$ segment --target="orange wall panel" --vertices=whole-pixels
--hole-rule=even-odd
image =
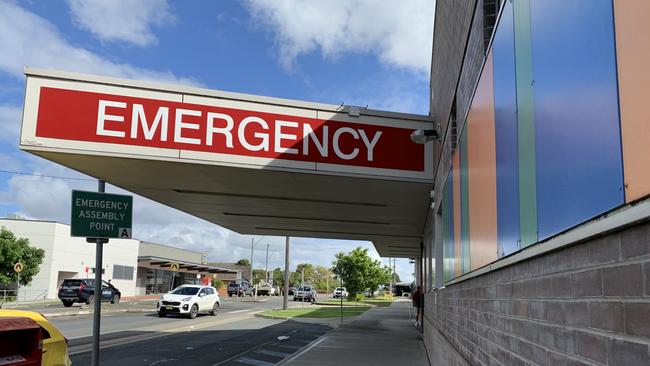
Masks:
[[[472,270],[483,266],[497,259],[496,160],[495,125],[493,79],[493,63],[492,54],[489,53],[468,116],[466,127],[468,134],[468,168],[469,182],[470,262]]]
[[[650,78],[650,23],[647,18],[650,13],[650,0],[614,0],[614,6],[619,90],[623,159],[626,190],[626,201],[630,202],[650,194],[650,111],[648,110]]]

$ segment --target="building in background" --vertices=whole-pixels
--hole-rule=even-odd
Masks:
[[[164,293],[181,284],[208,282],[218,273],[237,273],[231,270],[202,264],[203,253],[132,239],[110,239],[109,243],[104,245],[103,258],[103,278],[112,282],[121,292],[124,297]],[[94,278],[95,245],[87,243],[85,238],[71,237],[69,225],[48,221],[39,221],[20,219],[0,219],[0,227],[5,227],[19,237],[29,239],[31,245],[43,249],[45,256],[39,272],[33,279],[30,285],[19,288],[18,297],[19,301],[32,301],[42,299],[56,299],[59,286],[65,278]],[[171,271],[171,263],[178,263],[178,271]]]
[[[417,267],[417,280],[425,288],[424,338],[433,364],[475,365],[492,364],[569,364],[650,365],[650,197],[650,119],[646,110],[650,70],[650,26],[646,19],[650,12],[650,2],[643,0],[467,0],[438,0],[436,6],[431,82],[431,115],[440,127],[441,143],[436,145],[435,197],[429,225]]]
[[[239,265],[235,263],[211,262],[209,264],[216,267],[229,269],[237,272],[235,273],[222,273],[217,275],[216,278],[227,283],[234,280],[244,280],[252,283],[252,266]]]

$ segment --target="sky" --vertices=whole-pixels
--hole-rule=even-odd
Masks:
[[[197,86],[220,90],[326,103],[365,106],[375,109],[422,114],[429,114],[429,81],[435,0],[386,1],[366,0],[224,0],[220,1],[112,0],[0,1],[0,174],[0,218],[13,213],[28,218],[69,223],[71,189],[96,190],[97,182],[90,177],[19,150],[18,146],[25,82],[23,71],[25,66]],[[269,269],[284,266],[284,237],[242,235],[141,197],[134,195],[134,221],[133,234],[134,238],[205,252],[211,261],[227,262],[250,257],[253,241],[255,268],[264,268],[267,243],[269,244]],[[304,238],[292,238],[291,255],[292,269],[299,263],[331,266],[335,253],[359,246],[369,249],[370,255],[388,265],[388,258],[380,258],[371,242]],[[403,281],[412,281],[413,266],[405,259],[397,259],[395,268]],[[107,192],[124,193],[109,184]]]

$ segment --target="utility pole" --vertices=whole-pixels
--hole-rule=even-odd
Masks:
[[[270,244],[267,244],[266,253],[266,259],[265,270],[266,280],[267,284],[269,282],[268,273],[268,262],[269,248]]]
[[[288,303],[289,281],[290,273],[289,266],[290,242],[290,238],[287,236],[285,239],[285,260],[284,283],[284,287],[283,306],[283,310],[288,310]]]

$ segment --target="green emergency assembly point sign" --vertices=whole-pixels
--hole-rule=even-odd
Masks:
[[[131,238],[132,220],[132,206],[133,200],[132,196],[103,193],[72,190],[71,236],[76,237],[99,238]]]

